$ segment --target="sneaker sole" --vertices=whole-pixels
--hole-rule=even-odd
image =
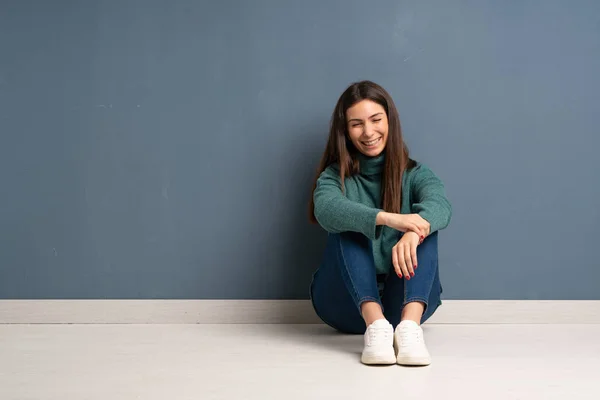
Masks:
[[[397,360],[395,355],[391,354],[386,356],[378,355],[361,355],[361,363],[368,365],[391,365],[396,364]]]
[[[431,364],[431,358],[423,357],[419,358],[411,357],[398,357],[396,362],[400,365],[417,366],[426,366]]]

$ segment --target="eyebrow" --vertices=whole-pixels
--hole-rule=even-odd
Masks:
[[[379,115],[383,114],[383,112],[379,112],[379,113],[374,114],[369,117],[369,119],[370,119]],[[361,119],[353,118],[355,119],[351,119],[347,122],[356,121],[362,122],[362,120]]]

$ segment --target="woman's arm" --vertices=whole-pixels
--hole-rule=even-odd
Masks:
[[[339,176],[333,168],[329,167],[319,176],[315,190],[313,194],[315,217],[321,226],[328,232],[337,233],[350,231],[362,233],[373,241],[380,234],[381,229],[377,227],[383,224],[382,218],[378,216],[382,210],[380,209],[369,207],[363,204],[349,200],[343,193]]]
[[[423,238],[429,234],[430,223],[417,214],[403,214],[389,213],[377,208],[370,207],[350,200],[343,194],[339,177],[335,170],[328,168],[319,177],[316,188],[313,194],[315,218],[326,231],[333,233],[337,233],[350,231],[362,233],[370,239],[373,240],[379,236],[381,232],[380,226],[387,226],[402,232],[413,231]]]
[[[415,172],[412,181],[412,191],[413,201],[411,207],[411,211],[418,214],[430,223],[430,234],[434,232],[445,228],[449,225],[452,215],[452,207],[446,196],[444,184],[427,166],[420,164]]]

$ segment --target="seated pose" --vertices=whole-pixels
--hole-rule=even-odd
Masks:
[[[317,223],[329,233],[323,259],[313,278],[310,288],[310,297],[316,313],[324,322],[340,332],[365,335],[361,361],[365,364],[429,365],[432,359],[426,347],[421,326],[438,308],[442,291],[438,269],[438,231],[447,227],[451,219],[452,209],[442,182],[427,166],[412,159],[403,140],[398,113],[391,97],[381,86],[369,81],[351,84],[340,97],[332,115],[329,137],[314,184],[310,208],[312,222]]]

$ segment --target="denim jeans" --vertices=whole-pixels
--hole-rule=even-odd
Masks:
[[[425,311],[420,323],[425,322],[441,304],[440,296],[442,292],[438,268],[438,235],[436,231],[426,238],[417,248],[418,267],[415,271],[415,276],[408,280],[399,278],[393,269],[386,275],[377,275],[375,267],[371,242],[367,237],[360,233],[352,232],[329,234],[322,263],[314,274],[310,287],[310,297],[316,313],[324,322],[340,332],[361,334],[365,332],[366,326],[360,312],[360,305],[366,301],[373,301],[380,304],[386,318],[395,328],[399,323],[403,307],[409,302],[418,301],[425,304]]]

